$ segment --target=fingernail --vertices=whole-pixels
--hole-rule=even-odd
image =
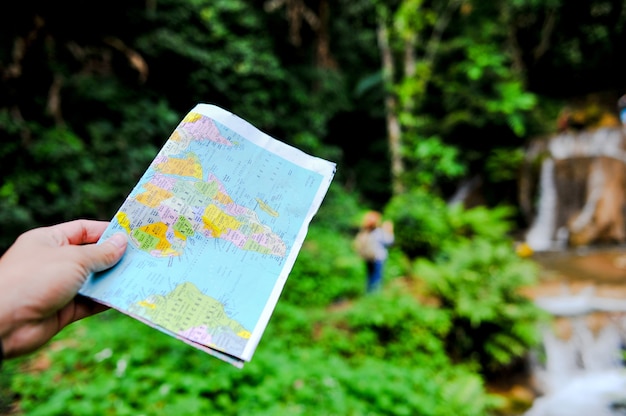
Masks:
[[[106,240],[114,245],[119,248],[125,247],[127,243],[127,238],[125,234],[121,232],[118,232],[113,235],[109,238]]]

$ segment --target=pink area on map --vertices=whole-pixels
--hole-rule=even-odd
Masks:
[[[168,177],[164,175],[160,174],[156,174],[148,181],[154,185],[166,190],[171,191],[173,188],[177,180],[176,178]],[[168,158],[162,158],[166,160],[166,159]]]
[[[225,211],[229,214],[233,216],[239,216],[250,212],[252,211],[248,208],[244,206],[238,205],[234,203],[225,206]]]
[[[177,256],[181,254],[178,252],[168,252],[167,254],[162,251],[164,250],[150,250],[149,253],[151,256],[156,258],[169,257],[176,255]]]
[[[170,207],[166,205],[160,205],[157,209],[158,214],[162,221],[169,226],[173,224],[178,220],[179,214],[175,210]]]
[[[212,343],[212,339],[211,335],[207,331],[208,327],[206,325],[202,325],[198,327],[193,327],[184,331],[179,332],[179,335],[190,339],[195,342],[197,342],[205,345],[209,345]]]
[[[159,164],[167,162],[168,159],[170,159],[166,156],[161,154],[158,154],[155,158],[152,163],[153,166],[157,166]]]
[[[228,229],[227,232],[222,235],[222,238],[228,241],[241,248],[243,247],[247,239],[246,235],[238,231],[232,229]]]
[[[255,233],[250,236],[250,240],[251,239],[258,243],[259,245],[266,246],[269,244],[268,238],[268,234],[264,233]]]
[[[211,231],[207,228],[203,226],[200,230],[197,230],[200,234],[207,238],[213,238],[214,236]]]
[[[213,121],[207,117],[202,116],[194,121],[186,122],[181,124],[180,128],[186,132],[191,134],[193,139],[197,141],[207,140],[228,146],[233,146],[231,142],[221,135],[219,130]]]
[[[260,246],[268,248],[274,255],[284,256],[286,254],[287,248],[286,244],[279,237],[272,233],[255,233],[250,238],[257,242]]]

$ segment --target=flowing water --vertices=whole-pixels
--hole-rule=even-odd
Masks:
[[[617,218],[597,218],[599,208],[609,206],[616,208],[612,211],[604,209],[602,216],[613,215],[624,210],[622,198],[623,189],[617,194],[612,186],[619,181],[619,173],[623,172],[623,165],[626,161],[626,138],[624,129],[614,127],[578,132],[565,132],[557,135],[546,141],[537,141],[529,148],[526,158],[529,166],[539,163],[541,167],[537,180],[529,173],[522,178],[522,182],[538,181],[534,220],[526,235],[526,243],[536,251],[562,250],[568,247],[568,239],[572,231],[580,232],[587,227],[595,225],[604,228]],[[534,199],[525,194],[524,200]],[[616,164],[621,168],[616,170]]]
[[[624,366],[624,347],[626,343],[626,250],[622,247],[584,252],[564,252],[539,255],[536,260],[542,267],[542,283],[531,291],[537,305],[549,312],[554,317],[552,326],[543,328],[543,346],[531,356],[531,378],[533,386],[539,395],[525,416],[607,416],[626,415],[626,370]]]
[[[539,196],[535,221],[526,235],[526,243],[535,250],[534,258],[541,267],[541,283],[529,293],[538,305],[553,316],[552,325],[542,329],[542,347],[531,355],[531,383],[538,396],[524,416],[605,416],[626,415],[626,369],[624,365],[626,340],[626,247],[616,244],[604,247],[568,248],[568,224],[562,220],[573,212],[581,213],[573,223],[591,220],[599,200],[593,196],[599,194],[606,178],[591,169],[587,177],[579,182],[585,189],[564,190],[560,187],[575,183],[577,179],[564,175],[558,183],[555,167],[556,161],[568,159],[576,166],[576,158],[608,157],[614,160],[626,161],[623,132],[620,128],[597,130],[573,134],[565,133],[550,139],[546,149],[551,156],[543,160],[539,177]],[[562,197],[568,193],[586,195],[583,206],[568,207]],[[569,171],[572,176],[583,168],[579,167]]]
[[[540,184],[541,196],[539,200],[538,213],[536,220],[526,235],[526,241],[535,251],[544,251],[554,249],[563,248],[563,242],[553,237],[555,231],[557,208],[557,198],[556,187],[554,177],[554,159],[548,158],[542,162],[540,177]]]

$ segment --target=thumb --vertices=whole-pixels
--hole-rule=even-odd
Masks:
[[[118,232],[110,237],[102,243],[81,246],[85,260],[84,266],[91,272],[97,272],[105,270],[115,265],[122,258],[127,246],[127,238],[125,234],[121,232]]]

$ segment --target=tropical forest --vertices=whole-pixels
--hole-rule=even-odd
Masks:
[[[78,219],[110,221],[178,124],[199,103],[213,104],[235,114],[277,140],[337,165],[333,180],[309,226],[301,248],[252,359],[241,369],[192,347],[113,308],[67,326],[38,351],[3,361],[0,368],[0,414],[16,416],[152,415],[297,416],[522,416],[542,394],[532,386],[528,363],[545,359],[541,330],[553,318],[528,295],[542,279],[536,253],[545,247],[528,237],[545,233],[552,249],[626,243],[626,158],[617,155],[626,148],[620,117],[620,97],[626,93],[626,0],[113,0],[100,2],[23,0],[0,4],[0,256],[26,231]],[[352,243],[365,214],[373,209],[394,225],[395,239],[388,252],[379,291],[366,291],[366,265]],[[552,213],[553,229],[546,225],[529,234],[541,213],[540,190],[546,182],[542,162],[552,157],[559,197],[579,207]],[[581,146],[597,131],[622,144],[604,155],[560,157],[564,147],[546,145],[551,137],[574,137]],[[591,204],[593,185],[581,191],[572,185],[598,179],[596,167],[607,174],[599,189],[610,189]],[[626,396],[611,409],[626,409]]]

